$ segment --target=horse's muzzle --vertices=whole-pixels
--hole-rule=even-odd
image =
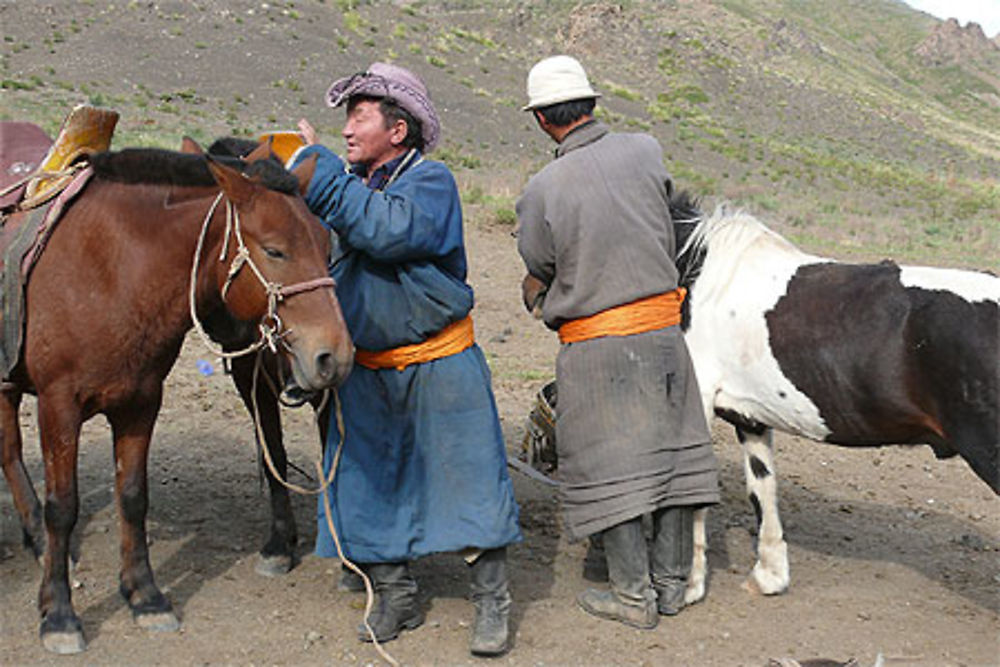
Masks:
[[[292,353],[292,373],[296,384],[305,391],[318,391],[339,386],[348,376],[353,365],[354,349],[353,345],[346,344],[333,348],[322,348],[308,354]]]

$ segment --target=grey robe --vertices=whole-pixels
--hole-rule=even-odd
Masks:
[[[573,538],[584,537],[663,506],[718,503],[717,467],[691,362],[679,326],[629,336],[600,338],[561,346],[557,361],[558,400],[556,434],[563,485],[563,504],[567,529]],[[530,180],[516,206],[519,221],[518,248],[529,272],[549,286],[543,307],[543,320],[553,330],[568,321],[676,288],[675,241],[668,208],[670,184],[658,142],[650,135],[610,133],[605,125],[594,121],[571,132],[558,147],[555,159]]]

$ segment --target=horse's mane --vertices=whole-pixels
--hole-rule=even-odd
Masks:
[[[673,224],[675,239],[675,244],[678,249],[676,256],[675,263],[680,273],[679,282],[680,286],[689,287],[700,270],[700,265],[703,259],[704,252],[687,254],[685,250],[692,233],[703,220],[703,215],[700,209],[700,201],[685,190],[670,193],[669,206],[670,216]]]
[[[690,289],[704,271],[705,279],[699,285],[699,289],[713,291],[729,284],[739,264],[741,256],[750,248],[764,246],[779,254],[805,254],[788,240],[742,209],[734,209],[731,205],[723,203],[719,205],[708,219],[694,221],[694,226],[677,255],[677,268],[681,271],[680,284]]]
[[[214,186],[216,182],[209,169],[205,156],[153,148],[127,148],[122,150],[97,153],[91,156],[90,161],[96,176],[110,181],[128,184],[157,184],[183,186]],[[248,165],[237,155],[220,150],[212,153],[213,159],[258,180],[267,188],[288,194],[297,194],[299,185],[297,179],[283,168],[277,160],[260,160]]]
[[[767,227],[755,217],[742,209],[734,209],[728,204],[724,203],[717,206],[712,216],[696,225],[678,254],[696,253],[700,250],[707,250],[710,245],[726,247],[729,252],[737,253],[761,239],[783,248],[798,251],[794,245],[782,236]]]
[[[715,285],[726,285],[736,268],[740,257],[749,247],[765,244],[785,253],[800,253],[801,251],[783,237],[767,227],[755,217],[741,209],[736,209],[725,203],[718,205],[712,215],[705,219],[697,207],[697,202],[692,203],[686,192],[680,192],[677,197],[684,196],[676,204],[672,195],[670,206],[679,249],[676,262],[680,275],[679,284],[689,289],[699,277],[709,261],[709,251],[714,248],[711,283]]]

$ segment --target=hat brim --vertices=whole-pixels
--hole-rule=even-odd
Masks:
[[[543,99],[534,101],[522,107],[522,111],[529,111],[549,106],[560,103],[579,100],[596,99],[601,97],[600,93],[592,91],[590,93],[584,94],[574,93],[554,95]]]

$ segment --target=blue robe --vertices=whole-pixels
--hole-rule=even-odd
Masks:
[[[329,497],[336,529],[347,558],[364,563],[405,561],[436,552],[458,551],[467,547],[496,548],[521,540],[518,511],[506,465],[506,452],[485,358],[477,344],[460,353],[403,369],[370,370],[357,364],[339,391],[345,427],[343,452]],[[360,177],[346,172],[340,159],[325,147],[311,146],[298,153],[296,163],[317,153],[317,167],[306,196],[307,205],[337,236],[330,270],[350,333],[359,349],[380,350],[421,342],[469,314],[473,304],[472,288],[466,283],[466,264],[460,202],[454,179],[444,164],[414,157],[382,191],[369,189]],[[337,556],[320,496],[316,554],[327,557]],[[341,438],[333,415],[323,465],[328,473]]]

